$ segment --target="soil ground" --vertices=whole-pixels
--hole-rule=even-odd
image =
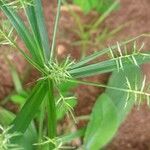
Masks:
[[[150,0],[121,0],[121,7],[119,11],[112,13],[110,17],[105,21],[105,25],[114,28],[118,26],[126,23],[130,24],[127,26],[119,33],[113,39],[106,40],[106,46],[117,41],[121,41],[129,38],[137,36],[144,33],[150,33]],[[120,128],[116,136],[106,149],[111,150],[150,150],[150,109],[146,105],[142,105],[139,110],[135,107],[129,115],[125,121]],[[71,43],[77,39],[77,37],[72,31],[74,24],[74,18],[70,17],[68,12],[63,11],[61,16],[59,38],[57,42],[59,53],[64,58],[66,53],[70,53],[76,58],[78,58],[80,53],[79,48],[72,45]],[[78,115],[88,114],[91,110],[96,98],[103,90],[98,88],[83,86],[79,86],[75,92],[79,100],[79,103],[76,109],[77,116]],[[0,61],[1,65],[0,70],[1,75],[0,80],[0,99],[3,99],[11,91],[13,87],[9,71],[9,69],[4,61],[4,58],[1,58]],[[56,4],[52,6],[51,2],[45,1],[44,3],[45,9],[46,19],[48,23],[47,25],[49,29],[49,34],[51,38],[52,32],[52,28],[54,20],[54,16],[56,9]],[[24,74],[23,73],[27,65],[20,55],[16,52],[10,55],[15,61],[20,74]],[[104,76],[89,78],[89,80],[96,81],[100,81],[106,84],[108,75],[102,75]],[[150,46],[150,38],[141,38],[140,42],[144,41],[146,46],[145,45],[145,49],[149,50]],[[150,81],[150,76],[149,65],[144,65],[143,70],[148,76],[148,80]],[[85,17],[81,14],[80,14],[83,19],[91,20],[91,15]],[[33,70],[32,75],[37,74]],[[8,105],[9,109],[14,105]],[[3,53],[2,49],[0,49],[0,53]],[[53,3],[57,2],[53,0]]]

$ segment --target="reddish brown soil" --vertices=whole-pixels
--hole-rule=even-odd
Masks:
[[[121,7],[119,11],[113,13],[104,24],[112,28],[113,28],[126,23],[130,24],[122,30],[117,36],[115,36],[113,40],[111,39],[106,42],[108,46],[108,44],[123,40],[135,36],[145,33],[145,32],[150,33],[150,0],[121,0]],[[111,150],[150,150],[150,110],[147,106],[143,105],[140,109],[134,108],[126,120],[120,128],[115,138],[106,149]],[[72,31],[74,24],[74,18],[70,17],[68,12],[63,11],[61,19],[60,26],[59,38],[57,42],[60,55],[64,58],[66,53],[70,53],[77,58],[79,57],[79,47],[75,47],[70,44],[78,38]],[[79,99],[79,103],[76,111],[77,115],[86,114],[90,112],[96,98],[103,89],[98,89],[93,87],[79,86],[75,93]],[[4,98],[12,88],[12,83],[8,68],[6,64],[3,59],[0,59],[1,65],[0,71],[1,75],[0,80],[0,99]],[[46,19],[48,23],[47,25],[49,29],[49,34],[51,38],[52,32],[52,27],[54,20],[54,16],[56,9],[56,5],[51,5],[51,2],[46,1],[48,2],[44,2],[45,8]],[[19,57],[17,62],[20,74],[25,69],[26,63],[22,62],[22,57]],[[107,80],[107,76],[103,76],[90,78],[89,80],[96,81],[100,81],[105,83]],[[144,38],[139,41],[144,41],[146,45],[145,49],[148,49],[150,46],[150,42],[149,38]],[[147,73],[150,82],[150,73],[146,64],[143,71]],[[90,20],[90,16],[84,17],[82,14],[82,17]],[[19,55],[15,53],[14,56]],[[53,0],[53,3],[57,2]],[[19,64],[22,63],[22,65]]]
[[[138,111],[136,106],[135,108],[134,108],[126,120],[120,128],[116,136],[112,142],[108,147],[107,149],[110,150],[149,150],[150,148],[150,112],[149,113],[150,109],[145,105],[143,105]]]

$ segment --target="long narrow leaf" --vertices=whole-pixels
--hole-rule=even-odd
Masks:
[[[27,101],[24,105],[20,112],[15,119],[12,124],[13,126],[12,131],[15,131],[23,133],[25,132],[37,112],[44,98],[47,93],[46,87],[46,83],[44,82],[39,82],[33,90],[32,93],[27,100]]]
[[[46,61],[48,61],[50,57],[50,47],[49,43],[48,32],[47,33],[45,22],[42,8],[42,4],[41,0],[34,0],[35,16],[36,14],[37,23],[40,36],[41,40],[41,43],[44,50],[44,53]]]
[[[111,47],[112,50],[115,50],[116,49],[117,51],[117,44],[114,45],[110,47],[110,48],[106,48],[102,50],[99,50],[94,53],[90,55],[85,57],[78,62],[72,66],[72,69],[77,68],[83,66],[88,63],[103,55],[108,53],[110,50]],[[118,45],[123,46],[127,44],[132,42],[141,37],[146,37],[150,36],[146,34],[142,34],[142,35],[135,37],[126,41],[120,43],[120,44]]]
[[[43,60],[44,63],[44,53],[43,48],[41,43],[41,39],[38,28],[37,21],[35,13],[33,3],[31,6],[30,4],[27,8],[24,6],[25,13],[26,15],[31,28],[35,42],[37,46],[37,52],[41,57]]]
[[[36,62],[31,58],[30,57],[27,53],[26,55],[26,52],[19,47],[16,42],[15,42],[9,37],[8,36],[6,33],[0,30],[0,33],[4,35],[3,36],[7,39],[6,40],[10,41],[8,42],[11,43],[12,46],[18,50],[19,50],[19,51],[26,59],[29,63],[42,73],[46,72],[42,69],[44,68],[42,67],[38,64],[36,63],[38,62]]]
[[[31,6],[29,5],[26,9],[27,14],[29,22],[30,22],[30,25],[32,29],[32,31],[37,39],[39,43],[40,46],[41,44],[40,35],[38,29],[37,20],[35,14],[34,7],[32,4]]]
[[[113,71],[118,70],[118,68],[115,60],[111,59],[112,60],[109,60],[98,63],[79,68],[71,70],[69,72],[72,76],[76,78],[85,77],[89,76],[96,75],[104,73],[112,72]],[[136,60],[136,61],[139,65],[150,61],[150,57],[149,54],[145,54],[148,56],[142,55],[137,55],[134,57]],[[130,59],[125,57],[124,59],[123,57],[121,61],[123,68],[121,69],[126,68],[132,66],[133,66],[133,62],[130,61]]]
[[[35,41],[33,41],[33,38],[29,32],[25,25],[21,19],[17,14],[17,13],[10,8],[2,1],[0,1],[0,7],[5,14],[8,18],[16,30],[17,32],[24,42],[26,46],[30,52],[34,60],[36,60],[41,66],[43,63],[41,56],[40,58],[37,52],[37,47]]]

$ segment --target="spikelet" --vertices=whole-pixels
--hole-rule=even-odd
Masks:
[[[131,53],[132,54],[128,54],[126,45],[123,50],[121,48],[118,42],[117,43],[117,50],[118,54],[114,53],[112,49],[111,48],[110,46],[109,48],[109,52],[111,57],[112,58],[110,59],[115,61],[118,72],[121,70],[124,70],[123,61],[125,59],[127,59],[136,66],[139,67],[139,64],[138,64],[136,59],[135,56],[139,55],[146,56],[144,57],[149,56],[150,58],[149,54],[142,53],[141,50],[142,50],[144,46],[144,42],[138,50],[137,45],[135,41],[133,46],[132,50],[133,49]]]
[[[17,38],[14,38],[13,32],[14,30],[13,26],[12,28],[8,20],[1,20],[2,24],[1,22],[0,31],[0,46],[3,45],[8,45],[12,46],[13,45],[12,41],[16,41]]]
[[[9,133],[9,132],[12,127],[13,126],[11,126],[7,128],[5,128],[0,125],[0,150],[20,150],[24,149],[22,148],[18,145],[17,144],[13,144],[11,143],[11,139],[15,137],[20,136],[20,134],[15,132],[16,133]]]
[[[4,5],[12,8],[13,9],[18,10],[28,6],[32,6],[33,4],[33,0],[10,0],[12,1],[8,0],[1,0],[4,4]]]
[[[52,144],[53,144],[55,148],[52,149],[55,150],[61,150],[59,149],[68,150],[66,149],[70,150],[75,148],[74,147],[68,146],[64,146],[63,147],[64,143],[61,138],[55,137],[57,138],[51,139],[48,137],[44,136],[44,138],[42,142],[36,143],[33,145],[38,146],[39,145],[44,146],[51,143]]]
[[[70,59],[69,55],[64,62],[60,64],[59,64],[57,60],[55,60],[55,62],[48,63],[48,65],[45,65],[45,69],[47,73],[48,71],[48,76],[45,76],[39,79],[39,80],[43,80],[48,79],[48,78],[53,80],[57,85],[61,83],[66,81],[68,79],[72,78],[72,77],[68,71],[70,68],[74,63],[74,61],[70,61],[69,57]]]
[[[68,97],[64,97],[60,92],[59,94],[60,96],[56,103],[56,105],[58,108],[59,109],[63,109],[66,113],[68,117],[72,116],[71,117],[74,121],[76,124],[76,120],[74,114],[74,110],[72,106],[70,105],[68,101],[74,99],[76,99],[76,97],[72,96]]]
[[[130,96],[134,95],[135,103],[138,104],[139,107],[140,105],[142,101],[142,100],[146,100],[147,102],[148,107],[150,104],[150,93],[145,89],[148,89],[146,85],[146,76],[144,76],[141,86],[138,88],[137,83],[136,81],[134,87],[131,87],[131,83],[129,81],[127,77],[126,78],[126,84],[128,89],[126,90],[127,94],[125,107],[127,106],[129,98],[130,98]]]

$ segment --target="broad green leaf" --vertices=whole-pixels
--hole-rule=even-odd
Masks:
[[[101,10],[99,9],[104,8],[105,9],[104,12],[94,24],[93,23],[92,29],[97,29],[101,23],[105,20],[114,9],[118,6],[119,2],[118,0],[101,0],[104,2],[101,2],[101,7],[99,4],[95,6],[99,6],[97,7],[97,11],[98,9]],[[108,6],[108,7],[105,5],[107,2]],[[112,1],[112,3],[109,2]]]
[[[118,114],[115,106],[112,101],[108,95],[104,93],[98,98],[93,108],[89,123],[88,123],[85,135],[84,142],[84,146],[85,150],[98,150],[107,144],[114,135],[116,132],[118,128]]]
[[[104,138],[104,144],[99,147],[97,145],[96,149],[103,148],[112,138],[115,134],[118,128],[124,120],[129,112],[130,112],[132,107],[133,107],[134,101],[134,94],[131,94],[127,102],[127,92],[119,91],[114,89],[108,88],[107,88],[105,93],[101,96],[106,95],[111,101],[111,102],[115,108],[117,115],[117,125],[111,130],[113,130],[112,133],[114,134],[110,134],[106,139]],[[126,82],[126,79],[127,77],[133,90],[136,84],[137,88],[140,88],[142,75],[140,68],[133,66],[133,67],[125,69],[124,71],[117,72],[113,72],[108,84],[107,87],[116,87],[122,89],[128,89]],[[94,139],[91,137],[94,137],[91,132],[90,129],[94,128],[96,132],[97,135],[99,131],[98,126],[98,125],[91,124],[90,128],[89,126],[88,136],[87,134],[85,140],[89,138]],[[100,127],[102,131],[101,132],[102,137],[104,137],[103,135],[106,135],[102,132],[109,131],[109,129],[107,129],[106,131],[105,126],[101,126],[103,127]],[[107,123],[111,128],[111,126],[115,123],[110,119],[108,123],[107,122],[106,125],[107,127]],[[97,137],[98,141],[96,140],[92,140],[95,142],[94,146],[96,146],[96,143],[100,143],[101,143],[102,139],[101,141],[99,137]],[[93,119],[95,124],[97,124],[97,120],[95,119],[94,121],[94,118],[98,118],[96,116],[98,113],[95,112],[95,116],[93,115]],[[99,108],[97,105],[97,108],[100,112],[101,108],[100,110],[102,104],[99,104]],[[111,111],[107,113],[109,114],[107,115],[112,115],[112,111]],[[102,103],[103,100],[105,100],[101,98],[101,100],[99,103]],[[106,106],[106,110],[109,109],[109,105],[107,108]],[[90,148],[94,150],[95,147],[93,148],[94,147]],[[85,148],[90,149],[89,147],[85,147]],[[93,109],[94,111],[95,107],[95,105]],[[105,109],[103,109],[104,110],[105,112]],[[88,141],[87,144],[88,146]],[[95,102],[97,103],[99,102]],[[91,113],[93,114],[93,112]],[[100,116],[99,114],[98,116]],[[93,143],[92,141],[91,143]]]
[[[15,117],[15,115],[11,112],[7,110],[2,107],[0,107],[0,123],[2,126],[6,126],[10,124],[13,120]]]
[[[90,5],[90,0],[73,0],[74,3],[82,8],[85,13],[87,13],[93,9],[93,5],[91,3]]]
[[[115,7],[112,9],[115,10],[119,8],[119,4],[118,0],[95,0],[99,2],[95,3],[95,7],[97,11],[97,12],[101,13],[105,13],[114,3],[115,2],[117,2],[117,6],[116,4]]]
[[[26,97],[20,94],[21,95],[18,94],[10,96],[11,101],[15,103],[15,104],[19,104],[21,106],[25,103],[26,99]]]
[[[106,86],[102,84],[95,83],[83,81],[74,81],[81,84],[94,86],[99,87],[105,87],[106,89],[106,93],[105,91],[104,95],[107,95],[113,104],[117,113],[117,123],[116,128],[112,129],[114,130],[113,134],[108,135],[108,137],[104,140],[105,144],[101,147],[98,148],[101,148],[107,144],[113,137],[118,128],[121,124],[122,122],[130,111],[134,103],[135,94],[134,93],[130,93],[129,98],[127,92],[129,89],[129,87],[127,85],[127,78],[131,85],[131,87],[134,91],[134,88],[141,89],[141,85],[143,85],[143,83],[141,80],[141,71],[139,67],[132,66],[132,67],[127,68],[123,71],[117,72],[113,72],[113,74],[109,82]],[[98,129],[97,125],[96,127],[91,125],[91,128],[92,130],[92,126],[96,131],[98,135]],[[102,130],[101,128],[102,136],[105,129],[105,127],[101,126]],[[110,120],[107,124],[109,124],[110,127],[114,122]],[[96,117],[95,122],[97,123],[96,119],[97,121],[96,112],[95,114],[95,119]],[[89,134],[87,137],[88,138],[92,137],[93,136]],[[102,108],[97,106],[97,109],[101,109]],[[93,139],[94,143],[96,141],[97,142],[95,137],[95,141]],[[94,119],[94,114],[93,116],[93,121]],[[90,126],[89,128],[89,133],[90,131]],[[97,127],[97,130],[95,128]],[[108,108],[109,110],[109,105]],[[111,115],[111,110],[110,113]],[[98,137],[97,139],[99,139]],[[97,144],[99,144],[98,142]],[[93,112],[92,113],[93,115]],[[109,116],[109,113],[108,114]]]
[[[74,3],[82,8],[85,13],[89,13],[90,11],[95,10],[99,13],[105,13],[111,6],[116,0],[73,0]],[[114,8],[114,10],[119,7],[117,6]]]
[[[114,72],[110,78],[108,84],[108,86],[111,86],[121,88],[128,89],[126,81],[126,79],[127,77],[130,83],[132,88],[134,89],[136,84],[137,88],[138,88],[141,86],[142,78],[142,73],[140,69],[141,68],[135,67],[130,67],[132,68],[127,68],[123,71],[118,72]],[[127,104],[127,106],[126,103],[127,94],[126,92],[111,90],[113,89],[106,89],[106,93],[111,97],[112,101],[116,107],[118,112],[119,120],[120,123],[124,120],[126,116],[130,111],[133,106],[134,102],[135,102],[134,95],[131,94]],[[126,107],[125,106],[126,104]]]
[[[16,131],[19,132],[24,133],[35,116],[35,115],[39,109],[40,106],[44,98],[47,93],[47,88],[46,84],[47,85],[45,81],[41,82],[37,83],[37,84],[28,98],[26,102],[21,110],[18,114],[16,118],[15,119],[12,124],[13,126],[13,127],[12,131]]]

